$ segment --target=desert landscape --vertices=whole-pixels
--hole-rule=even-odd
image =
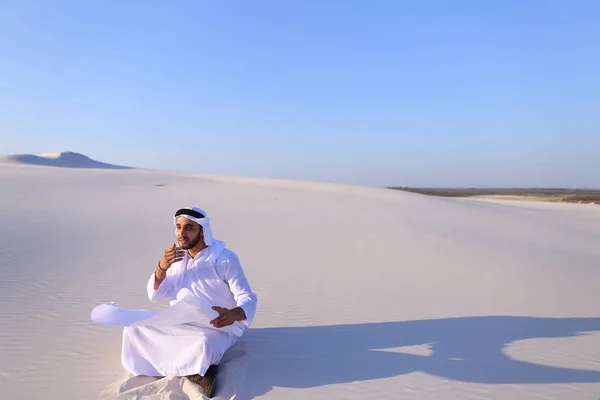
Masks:
[[[112,301],[124,307],[164,310],[169,305],[150,303],[144,287],[164,249],[174,244],[172,214],[178,208],[195,204],[210,213],[214,235],[238,254],[259,302],[254,324],[222,361],[215,399],[498,399],[564,399],[597,400],[600,392],[600,294],[598,290],[600,249],[600,207],[567,202],[518,201],[481,197],[442,196],[357,185],[213,175],[112,166],[75,152],[38,155],[4,156],[0,162],[0,275],[0,389],[4,399],[203,399],[199,388],[181,377],[130,377],[120,365],[121,329],[92,324],[89,313],[96,305]]]

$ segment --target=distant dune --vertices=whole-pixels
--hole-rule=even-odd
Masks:
[[[66,152],[45,153],[40,155],[24,154],[17,154],[0,156],[0,163],[20,164],[68,168],[113,169],[135,169],[132,167],[109,164],[92,159],[82,154],[68,151]]]

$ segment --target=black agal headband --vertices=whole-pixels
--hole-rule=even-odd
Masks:
[[[185,209],[180,209],[175,213],[174,217],[177,217],[182,215],[187,216],[185,215],[193,217],[197,219],[202,219],[206,217],[206,216],[199,212],[192,209],[183,208]]]

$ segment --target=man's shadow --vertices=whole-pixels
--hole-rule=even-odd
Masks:
[[[275,387],[302,388],[391,377],[419,371],[444,378],[466,382],[493,384],[524,383],[567,383],[600,382],[600,371],[564,368],[542,365],[511,359],[502,349],[513,341],[525,339],[567,337],[600,330],[600,318],[551,318],[490,316],[329,326],[250,329],[225,356],[222,362],[220,377],[225,397],[236,394],[236,400],[249,399],[265,394]],[[428,354],[408,354],[385,349],[417,345],[429,345]]]

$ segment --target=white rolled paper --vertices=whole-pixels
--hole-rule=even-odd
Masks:
[[[99,305],[94,308],[91,313],[91,319],[94,323],[107,326],[117,326],[121,327],[130,326],[160,326],[177,325],[191,323],[208,328],[227,332],[239,337],[242,335],[243,331],[240,327],[238,322],[226,327],[220,328],[216,328],[210,324],[210,321],[218,317],[219,313],[212,309],[211,305],[204,300],[194,295],[187,289],[181,289],[177,295],[178,301],[167,309],[161,312],[144,309],[130,309],[119,307],[114,302],[110,302]]]

